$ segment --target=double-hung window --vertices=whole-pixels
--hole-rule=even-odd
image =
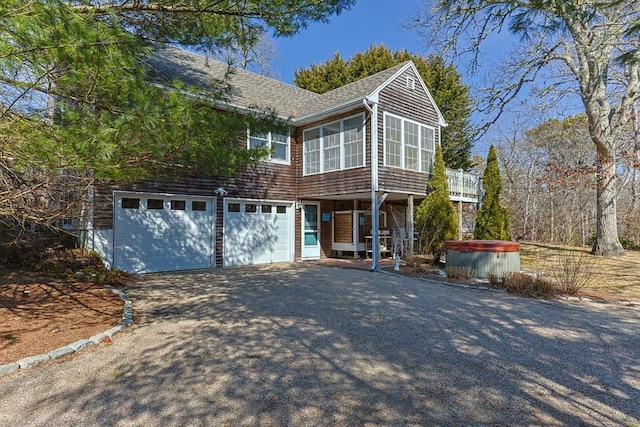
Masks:
[[[344,168],[350,168],[362,166],[364,165],[364,137],[363,139],[364,131],[362,121],[362,117],[356,117],[354,118],[348,119],[343,122],[344,144]]]
[[[304,172],[306,174],[312,174],[321,172],[320,153],[321,141],[320,134],[321,136],[320,128],[309,130],[304,132]]]
[[[419,125],[412,122],[405,122],[404,127],[404,167],[407,169],[417,171],[419,170]]]
[[[337,122],[322,127],[324,167],[322,171],[327,172],[341,169],[340,168],[340,145],[341,135],[340,131],[341,123]]]
[[[384,143],[385,157],[385,165],[387,166],[422,172],[431,172],[435,150],[435,131],[433,127],[426,126],[414,121],[386,113],[384,116],[384,131],[385,139]]]
[[[433,164],[435,151],[435,134],[434,129],[426,127],[422,127],[421,138],[420,150],[421,154],[421,170],[427,172],[431,172]]]
[[[387,166],[402,167],[402,120],[393,116],[385,116],[385,138],[386,160]]]
[[[351,117],[322,125],[316,128],[308,129],[303,132],[303,147],[304,175],[334,171],[365,166],[365,146],[364,119],[363,114]]]
[[[268,158],[268,160],[281,163],[290,163],[290,139],[289,135],[272,132],[265,133],[249,134],[248,143],[248,148],[257,148],[266,147],[270,149],[271,153]]]

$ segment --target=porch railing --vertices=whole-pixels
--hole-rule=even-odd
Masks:
[[[465,172],[461,170],[455,170],[447,169],[446,172],[448,179],[448,183],[451,201],[460,201],[474,203],[478,203],[480,196],[480,177],[474,174]]]

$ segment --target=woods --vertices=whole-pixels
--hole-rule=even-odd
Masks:
[[[413,25],[432,41],[434,34],[438,35],[442,48],[454,55],[470,54],[472,67],[477,65],[481,47],[489,37],[506,29],[520,40],[502,63],[491,87],[486,88],[480,110],[491,114],[486,126],[496,121],[509,103],[518,97],[525,87],[535,82],[541,85],[540,94],[549,94],[557,99],[576,93],[586,114],[589,135],[595,157],[596,185],[596,232],[591,253],[598,255],[616,256],[624,253],[618,234],[618,176],[616,168],[622,134],[638,121],[636,105],[640,99],[640,53],[637,48],[638,25],[640,13],[637,1],[595,2],[567,2],[558,0],[545,2],[511,1],[438,1],[433,8],[427,6],[414,17]]]
[[[596,229],[596,158],[588,132],[587,119],[583,114],[562,120],[552,119],[524,132],[506,132],[496,145],[503,176],[503,202],[512,214],[511,227],[514,238],[543,242],[553,242],[571,245],[591,245],[595,239]],[[632,150],[634,143],[633,135],[629,133],[621,139],[617,168],[619,176],[617,190],[619,220],[618,224],[621,243],[628,249],[638,249],[640,241],[638,207],[638,173]]]

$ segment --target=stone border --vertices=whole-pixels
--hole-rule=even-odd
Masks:
[[[74,353],[79,350],[92,345],[97,345],[104,341],[111,339],[111,337],[120,332],[126,327],[131,325],[133,321],[133,309],[132,302],[124,292],[107,285],[107,288],[120,297],[124,303],[123,315],[121,322],[106,331],[97,334],[87,339],[83,339],[53,350],[47,353],[28,357],[21,359],[16,362],[4,365],[0,365],[0,376],[10,374],[36,365],[51,360],[57,359]]]

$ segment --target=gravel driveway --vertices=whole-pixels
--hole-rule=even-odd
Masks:
[[[502,425],[602,425],[625,426],[640,422],[640,309],[613,305],[548,301],[519,298],[500,292],[459,288],[392,275],[298,263],[286,265],[145,276],[128,291],[134,305],[135,325],[115,337],[112,344],[79,353],[64,361],[42,365],[0,379],[0,425],[233,426],[275,426]]]

